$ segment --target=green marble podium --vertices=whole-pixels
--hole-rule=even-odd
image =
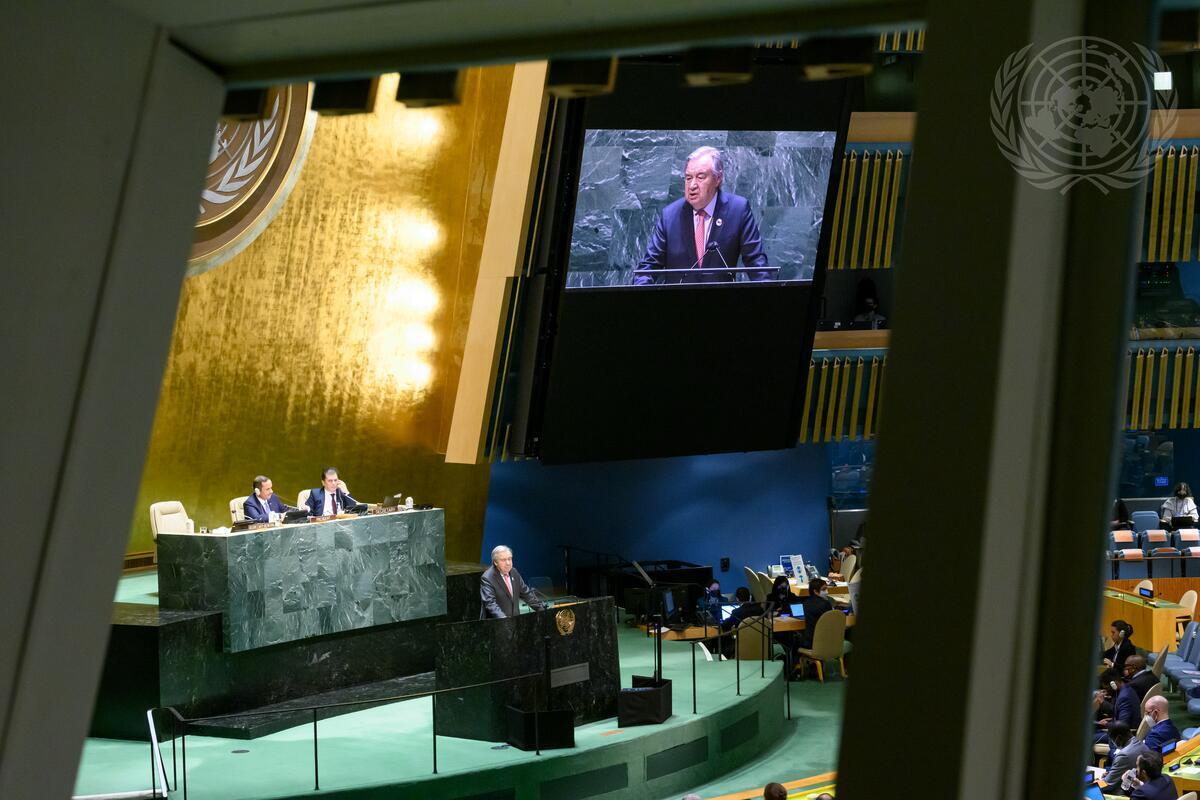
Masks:
[[[222,534],[159,534],[158,539],[160,608],[174,610],[222,612],[224,650],[234,653],[331,634],[447,614],[445,563],[444,509],[391,513]]]

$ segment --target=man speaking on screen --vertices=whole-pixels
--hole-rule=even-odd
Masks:
[[[721,190],[724,171],[722,152],[713,147],[703,146],[688,155],[684,175],[684,196],[666,206],[657,220],[643,256],[634,272],[634,285],[682,283],[730,282],[735,280],[737,261],[741,259],[750,280],[768,280],[770,273],[759,270],[768,265],[758,226],[746,198]]]

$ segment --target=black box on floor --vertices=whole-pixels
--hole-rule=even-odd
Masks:
[[[672,688],[670,679],[658,682],[651,676],[636,676],[632,677],[633,688],[622,688],[618,696],[618,728],[649,724],[659,724],[672,716]]]
[[[574,712],[570,709],[559,709],[536,712],[526,711],[507,705],[507,742],[518,749],[529,751],[535,750],[540,746],[540,750],[571,748],[575,747],[574,736]]]

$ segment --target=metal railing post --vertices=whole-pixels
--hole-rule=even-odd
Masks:
[[[691,651],[692,661],[691,665],[692,681],[693,714],[697,714],[697,698],[696,675],[696,646],[697,642],[693,641]]]
[[[735,635],[735,648],[736,690],[737,696],[740,696],[740,655],[741,637]]]
[[[438,774],[437,754],[436,713],[436,695],[431,695],[431,712],[432,726],[431,730],[432,736],[432,750],[433,774]]]
[[[186,750],[186,727],[181,737],[181,753],[182,761],[183,783],[184,800],[188,800],[188,782],[187,773]]]
[[[786,718],[791,721],[791,678],[793,666],[793,658],[790,646],[786,651],[787,656],[786,663],[787,672],[784,677],[785,682],[786,702]]]
[[[318,732],[317,728],[318,716],[318,712],[317,708],[313,708],[313,742],[314,764],[314,791],[319,791],[319,775]]]

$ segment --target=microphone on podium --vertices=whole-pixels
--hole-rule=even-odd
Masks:
[[[703,262],[710,252],[716,250],[720,256],[720,253],[716,239],[709,241],[705,249],[705,253],[696,260],[688,269],[694,269],[698,267],[703,268]],[[722,262],[726,261],[721,255]]]

